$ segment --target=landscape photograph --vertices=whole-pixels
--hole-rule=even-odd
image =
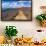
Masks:
[[[2,0],[2,4],[1,15],[1,20],[4,21],[17,21],[15,20],[20,21],[18,20],[23,21],[23,20],[26,21],[24,20],[28,21],[26,20],[31,21],[32,19],[32,0],[26,0],[28,1],[24,0]]]

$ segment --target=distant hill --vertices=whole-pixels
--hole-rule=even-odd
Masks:
[[[32,11],[32,7],[23,7],[19,8],[11,8],[5,9],[3,10],[2,8],[2,12],[6,14],[7,12],[10,13],[16,13],[20,10],[25,11],[23,12],[27,13]]]
[[[33,8],[31,7],[23,7],[19,8],[12,8],[2,9],[2,11],[13,10],[13,11],[16,10],[31,10]]]

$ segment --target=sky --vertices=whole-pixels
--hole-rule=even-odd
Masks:
[[[18,1],[16,0],[1,0],[4,1]]]
[[[19,0],[1,0],[4,1],[21,1]],[[22,0],[25,1],[30,1],[28,0]]]
[[[14,8],[25,7],[31,7],[32,2],[30,1],[2,1],[2,7],[3,9],[10,8]]]

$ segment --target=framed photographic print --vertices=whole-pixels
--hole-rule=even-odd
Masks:
[[[32,0],[1,0],[1,9],[2,7],[1,12],[1,20],[4,21],[17,21],[15,20],[20,21],[31,21],[32,19]]]

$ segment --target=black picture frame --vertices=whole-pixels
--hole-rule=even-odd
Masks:
[[[5,17],[3,16],[4,15],[4,13],[3,13],[4,11],[2,11],[3,9],[2,9],[2,0],[1,0],[1,21],[32,21],[32,0],[30,0],[31,1],[31,8],[28,9],[31,11],[30,14],[31,16],[30,16],[30,19],[25,20],[23,19],[23,20],[20,20],[20,19],[15,19],[15,20],[12,18],[12,19],[10,19],[9,20],[7,19],[7,16],[5,16]],[[5,14],[7,14],[8,15],[8,13],[7,13],[9,11],[9,14],[10,14],[9,8],[7,12],[5,12]],[[29,11],[27,10],[28,8],[26,9],[26,8],[22,9],[23,10],[25,9],[25,12],[26,10]],[[12,11],[15,11],[13,10],[11,11],[13,14],[14,12],[12,12]],[[15,9],[16,10],[16,9]],[[17,12],[17,11],[16,12]],[[11,16],[10,17],[11,17]]]

